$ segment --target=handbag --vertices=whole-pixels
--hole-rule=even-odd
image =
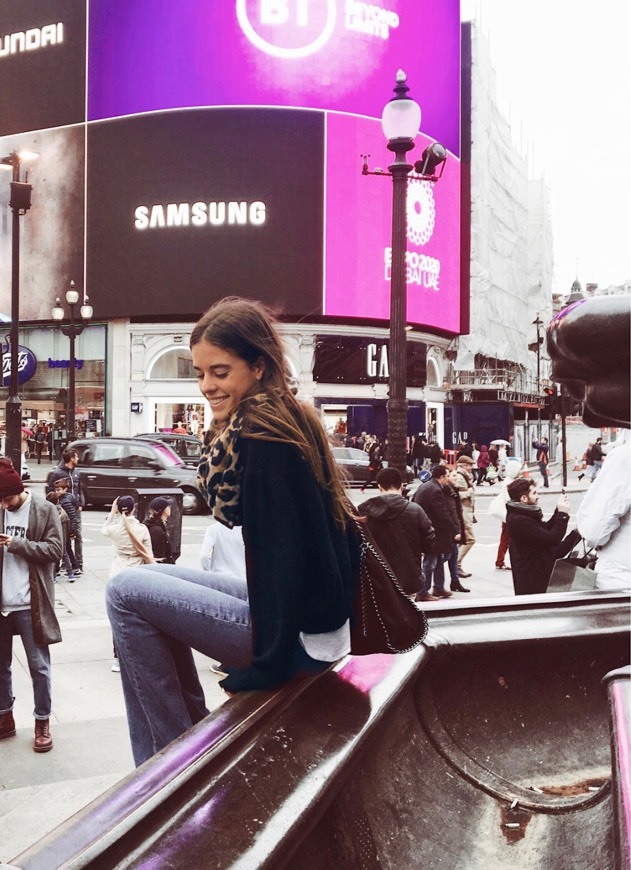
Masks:
[[[547,592],[584,591],[593,591],[597,573],[594,569],[598,555],[592,549],[588,550],[583,539],[583,555],[579,556],[578,551],[574,550],[567,556],[556,560],[547,588]]]
[[[368,655],[378,653],[396,654],[410,651],[425,639],[428,629],[428,623],[425,615],[405,593],[399,584],[394,573],[364,524],[354,520],[360,539],[360,569],[351,618],[351,655]]]

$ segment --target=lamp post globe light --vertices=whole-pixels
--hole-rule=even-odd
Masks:
[[[369,172],[366,160],[367,155],[363,155],[362,175],[390,175],[393,185],[391,264],[389,359],[389,394],[387,410],[388,465],[398,469],[405,481],[406,477],[407,400],[406,395],[407,382],[406,335],[407,300],[406,262],[407,242],[407,184],[413,169],[417,178],[434,183],[441,177],[447,155],[446,148],[436,141],[425,149],[420,160],[411,165],[406,156],[415,146],[415,139],[420,130],[421,108],[408,94],[407,78],[403,70],[397,72],[393,98],[383,107],[382,128],[387,141],[387,148],[394,153],[394,162],[388,166],[387,173],[380,170]],[[440,165],[440,175],[435,174]]]
[[[21,162],[36,159],[39,155],[35,152],[24,149],[19,151],[14,150],[7,156],[0,159],[0,168],[11,171],[12,179],[10,183],[11,195],[9,206],[12,211],[12,269],[11,302],[10,357],[10,377],[8,395],[6,405],[6,453],[11,460],[15,469],[21,474],[22,450],[21,446],[22,436],[21,402],[18,391],[19,331],[20,263],[20,232],[19,217],[30,209],[32,186],[26,182],[21,181]]]
[[[93,309],[85,292],[83,303],[80,308],[81,323],[75,320],[75,307],[79,301],[79,293],[76,289],[74,281],[70,281],[69,287],[65,294],[66,300],[70,310],[69,323],[60,326],[61,332],[69,338],[70,344],[68,389],[67,399],[68,403],[66,419],[67,443],[75,439],[75,427],[76,389],[75,383],[76,361],[75,345],[76,337],[80,335],[93,316]],[[65,311],[58,296],[52,311],[52,317],[55,322],[61,324],[65,316]]]

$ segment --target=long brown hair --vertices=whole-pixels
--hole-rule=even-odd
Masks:
[[[200,319],[191,333],[190,348],[204,340],[236,355],[252,366],[262,358],[265,364],[261,380],[256,385],[255,392],[265,392],[268,402],[248,402],[248,395],[242,401],[246,417],[241,431],[244,437],[288,443],[296,447],[305,459],[317,482],[330,493],[332,512],[337,522],[343,525],[350,514],[350,505],[345,493],[341,474],[333,458],[324,429],[317,414],[313,408],[295,397],[289,384],[284,348],[273,313],[263,304],[255,300],[238,297],[226,297],[213,305]],[[214,422],[211,431],[219,427]]]

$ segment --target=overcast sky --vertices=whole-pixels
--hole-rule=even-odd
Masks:
[[[510,117],[515,136],[533,156],[537,171],[543,173],[551,188],[554,247],[554,292],[567,292],[577,275],[583,286],[590,281],[605,286],[631,280],[631,0],[529,0],[462,0],[462,20],[475,19],[488,37],[496,71],[499,103]]]

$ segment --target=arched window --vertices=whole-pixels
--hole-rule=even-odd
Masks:
[[[427,386],[439,387],[442,385],[439,365],[434,357],[428,356],[427,361]]]
[[[186,347],[178,347],[169,349],[155,360],[147,375],[147,380],[195,380],[195,374],[192,363],[192,358],[190,350]]]

